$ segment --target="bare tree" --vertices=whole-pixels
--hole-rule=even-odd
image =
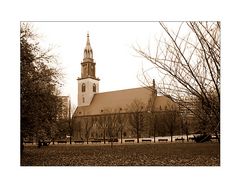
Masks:
[[[123,138],[123,132],[125,127],[125,123],[127,119],[127,118],[126,114],[122,114],[120,112],[117,116],[117,121],[119,125],[120,136],[121,142],[122,144]]]
[[[206,131],[210,134],[215,133],[217,137],[220,130],[220,28],[220,22],[180,22],[178,29],[174,32],[170,30],[169,23],[159,22],[160,26],[166,35],[158,40],[156,50],[156,52],[153,56],[150,51],[146,51],[142,49],[139,46],[134,48],[137,53],[152,63],[155,69],[158,73],[159,77],[156,83],[158,93],[168,96],[172,100],[191,113],[197,118],[207,125],[208,130]],[[143,73],[143,77],[142,81],[145,85],[151,83],[149,76],[149,70],[145,70]],[[201,111],[199,112],[196,107],[196,104],[200,105]]]
[[[182,122],[182,130],[185,135],[186,135],[187,139],[188,142],[189,140],[189,136],[188,138],[189,134],[189,129],[188,122],[186,121],[184,122]]]
[[[131,113],[129,115],[129,121],[133,129],[133,131],[136,135],[137,139],[137,143],[139,143],[139,139],[144,128],[144,112],[146,112],[146,105],[140,100],[136,99],[129,105],[129,109]]]
[[[108,122],[107,120],[107,133],[109,137],[109,140],[107,140],[111,142],[111,148],[113,145],[114,140],[117,138],[118,133],[120,129],[118,128],[120,128],[117,121],[117,114],[116,113],[109,115],[107,118]]]
[[[103,137],[104,145],[106,143],[106,139],[107,125],[106,116],[102,115],[98,118],[99,125],[102,130],[103,130]]]
[[[83,119],[82,117],[81,124],[83,124],[84,129],[85,133],[85,138],[87,142],[87,145],[89,140],[91,130],[93,126],[94,123],[93,118],[89,117],[84,117]]]
[[[151,119],[152,121],[150,125],[151,125],[151,128],[154,139],[154,143],[156,142],[155,139],[156,141],[156,137],[158,134],[160,129],[162,129],[160,124],[162,123],[160,122],[163,122],[162,116],[163,117],[162,111],[160,112],[161,111],[156,111],[151,114]]]
[[[166,110],[162,113],[162,119],[171,137],[171,143],[173,140],[173,136],[178,129],[179,124],[181,120],[180,119],[180,115],[177,109],[176,108],[176,107],[171,106],[167,106]]]
[[[118,135],[122,128],[123,124],[122,124],[118,121],[122,121],[120,119],[120,113],[121,109],[112,110],[112,109],[107,108],[103,110],[104,114],[103,118],[100,122],[100,126],[102,127],[104,131],[104,135],[108,135],[109,139],[108,141],[112,142],[111,143],[111,148],[113,145],[114,140],[118,138]],[[104,138],[104,142],[105,144],[105,140]],[[105,139],[105,136],[104,137]]]
[[[69,107],[68,114],[69,118],[68,116],[69,129],[70,143],[71,144],[72,144],[73,130],[73,120],[72,116],[74,112],[75,109],[76,111],[76,105],[72,104],[70,98],[69,100]]]

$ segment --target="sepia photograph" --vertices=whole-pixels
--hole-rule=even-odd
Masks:
[[[20,136],[19,140],[20,154],[20,166],[79,166],[97,167],[170,166],[194,166],[203,167],[210,166],[221,167],[220,145],[221,139],[220,101],[221,93],[221,21],[205,21],[23,21],[19,22],[20,40]]]
[[[1,150],[0,155],[1,173],[0,184],[49,185],[93,184],[116,185],[172,185],[192,184],[197,185],[214,184],[239,184],[238,172],[240,167],[239,132],[239,95],[238,77],[240,65],[238,61],[240,28],[237,18],[239,13],[237,1],[206,1],[172,0],[168,1],[150,0],[146,1],[126,0],[118,1],[104,0],[100,1],[92,0],[84,1],[74,0],[64,1],[50,0],[32,1],[26,0],[18,1],[1,1],[1,62],[0,72],[2,105],[1,110]]]

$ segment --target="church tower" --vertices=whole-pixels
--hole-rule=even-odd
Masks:
[[[84,55],[83,60],[81,63],[81,78],[79,78],[77,79],[78,83],[78,106],[86,106],[90,105],[91,102],[94,95],[95,94],[99,92],[99,83],[100,79],[98,78],[96,78],[95,71],[96,73],[95,67],[96,63],[94,61],[93,56],[93,52],[90,43],[89,34],[87,34],[87,39],[86,46],[84,50]]]

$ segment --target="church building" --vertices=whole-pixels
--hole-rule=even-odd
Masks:
[[[99,92],[100,79],[96,77],[96,63],[94,62],[93,51],[90,44],[89,34],[87,34],[87,39],[86,46],[83,53],[83,60],[81,63],[81,77],[77,78],[78,86],[78,105],[72,117],[73,140],[82,140],[86,141],[95,140],[100,140],[105,142],[110,139],[116,138],[122,141],[127,138],[133,138],[150,137],[155,135],[153,128],[153,115],[169,108],[169,107],[173,108],[175,105],[170,99],[164,96],[158,96],[155,87],[155,81],[153,80],[152,86],[135,88],[108,92]]]

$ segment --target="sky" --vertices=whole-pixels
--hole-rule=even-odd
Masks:
[[[96,77],[100,78],[99,92],[104,92],[139,87],[143,85],[139,80],[138,76],[142,74],[142,67],[146,69],[150,67],[149,63],[144,59],[138,56],[133,47],[138,45],[147,50],[149,46],[154,47],[156,44],[156,40],[160,35],[160,26],[158,22],[32,22],[34,29],[41,37],[41,43],[43,48],[52,47],[52,53],[56,55],[58,60],[58,68],[61,68],[64,75],[63,82],[63,86],[61,90],[62,95],[70,96],[73,105],[77,105],[77,78],[80,77],[80,64],[83,59],[83,52],[86,44],[87,34],[89,31],[91,46],[93,50],[93,56],[96,63]]]

